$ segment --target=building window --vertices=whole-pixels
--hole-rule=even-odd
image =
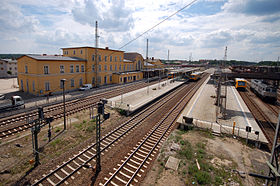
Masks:
[[[23,84],[23,80],[19,81],[21,82],[21,90],[24,91],[24,89],[23,86],[24,88]]]
[[[123,71],[125,71],[125,63],[123,66]]]
[[[101,65],[99,65],[99,73],[101,70]]]
[[[92,72],[96,71],[95,70],[95,65],[92,65]]]
[[[107,60],[107,56],[105,56],[105,63]]]
[[[79,82],[79,85],[82,86],[83,84],[83,79],[81,78]]]
[[[75,84],[74,79],[71,79],[71,87],[72,87],[76,86],[73,84]]]
[[[84,65],[81,65],[81,72],[84,72]]]
[[[120,63],[122,61],[122,57],[120,55],[119,60],[120,58]]]
[[[122,76],[120,79],[120,82],[122,82]]]
[[[79,65],[76,65],[76,72],[79,72]]]
[[[27,78],[26,83],[26,91],[29,92],[29,82]]]
[[[110,65],[110,71],[112,71],[112,65]]]
[[[10,70],[12,70],[11,66],[9,69]]]
[[[74,73],[74,65],[70,65],[70,73]]]
[[[107,84],[107,76],[104,76],[104,84]]]
[[[110,75],[110,82],[112,82],[112,75]]]
[[[60,65],[60,73],[64,73],[64,65]]]
[[[92,55],[92,61],[96,60],[95,59],[95,55]]]
[[[92,77],[92,84],[95,84],[95,77]]]
[[[127,67],[127,71],[129,71],[130,64],[128,64]]]
[[[73,52],[73,55],[75,55],[75,49]]]
[[[119,65],[119,71],[121,71],[121,65]]]
[[[45,82],[45,91],[50,91],[50,86],[49,82]]]
[[[80,53],[81,54],[84,52],[81,50]]]
[[[14,67],[15,70],[17,70],[17,67]]]
[[[98,80],[98,84],[101,84],[101,77],[99,75],[97,79]]]
[[[112,56],[110,56],[110,62],[112,62]]]
[[[28,73],[28,67],[29,66],[25,65],[25,73]]]
[[[99,55],[99,61],[101,61],[101,55]]]
[[[104,70],[107,71],[107,65],[104,65]]]
[[[60,80],[60,89],[63,89],[63,81]]]
[[[49,67],[48,66],[44,66],[44,74],[49,74]]]
[[[115,63],[117,60],[117,56],[115,56]]]
[[[35,81],[33,81],[32,86],[33,92],[35,92]]]
[[[115,65],[115,71],[117,71],[117,65]]]

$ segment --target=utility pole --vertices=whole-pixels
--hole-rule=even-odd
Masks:
[[[169,48],[168,50],[168,63],[169,61]]]
[[[148,40],[147,38],[146,52],[146,61],[148,67]],[[147,90],[147,94],[149,94],[149,68],[147,68],[148,76],[148,83]]]
[[[64,119],[64,130],[66,130],[66,113],[65,98],[65,83],[66,79],[61,79],[61,81],[63,85],[63,105],[64,109],[63,113]]]
[[[148,39],[147,39],[146,52],[146,60],[148,60]]]
[[[97,52],[98,44],[98,36],[99,38],[98,33],[98,22],[96,21],[95,36],[95,67],[96,65],[95,72],[96,77],[95,80],[95,86],[98,86],[98,58],[97,60],[98,56],[98,50]]]

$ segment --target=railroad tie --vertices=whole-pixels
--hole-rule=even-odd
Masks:
[[[56,184],[49,178],[47,178],[47,180],[51,185],[55,186]]]

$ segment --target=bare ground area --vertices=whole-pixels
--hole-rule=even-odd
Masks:
[[[60,164],[64,161],[73,156],[73,154],[77,154],[77,152],[95,141],[95,121],[90,119],[88,111],[83,111],[72,116],[72,122],[68,123],[66,132],[63,129],[63,120],[58,120],[52,123],[52,138],[51,142],[48,142],[47,132],[48,126],[44,127],[39,134],[40,160],[41,165],[32,170],[34,163],[34,157],[32,153],[32,139],[30,129],[24,132],[16,135],[8,139],[1,140],[0,149],[0,185],[12,185],[17,183],[20,185],[28,184],[36,178],[37,180],[43,174],[51,170],[55,166]],[[116,110],[106,109],[106,112],[111,112],[111,117],[102,124],[102,131],[101,135],[107,133],[120,124],[129,119],[128,117],[121,116]]]
[[[253,147],[249,147],[242,142],[232,138],[226,137],[214,137],[211,133],[206,131],[192,130],[187,132],[175,130],[164,144],[156,160],[141,185],[199,185],[203,184],[208,185],[263,185],[263,180],[253,178],[246,175],[240,175],[234,170],[264,174],[268,173],[265,162],[269,158],[269,154]],[[52,130],[54,138],[48,143],[47,132],[45,128],[41,131],[39,136],[40,152],[40,161],[41,165],[32,170],[33,164],[28,161],[33,159],[30,130],[25,132],[26,137],[19,137],[23,134],[14,136],[15,141],[2,140],[0,146],[0,185],[11,185],[18,183],[21,185],[31,182],[54,167],[76,154],[77,152],[95,141],[95,122],[89,119],[89,114],[87,110],[72,116],[72,123],[67,126],[67,130],[63,131],[62,119],[51,124],[54,126]],[[102,124],[102,133],[103,135],[130,118],[124,117],[114,110],[106,109],[106,111],[111,113],[111,118]],[[173,156],[181,160],[177,171],[163,168],[169,156]],[[77,181],[83,185],[90,185],[90,179],[93,173],[86,171],[82,171],[83,179],[70,180],[71,185],[76,185]],[[115,154],[111,153],[109,157],[102,160],[108,164],[112,164]],[[180,150],[175,151],[170,148],[173,143],[179,144]],[[96,183],[102,182],[104,174],[100,176]],[[200,167],[200,171],[197,166],[196,159]],[[118,148],[116,153],[122,152]]]
[[[242,185],[246,186],[257,185],[263,185],[264,181],[260,179],[256,179],[247,175],[250,172],[267,175],[268,168],[265,162],[269,159],[270,154],[262,151],[253,147],[249,147],[241,141],[228,137],[215,137],[209,132],[195,129],[186,132],[186,131],[175,130],[169,137],[162,147],[157,158],[141,185],[163,185],[161,186],[170,185]],[[170,156],[180,159],[178,170],[174,170],[165,168],[165,164]],[[172,144],[178,144],[181,148],[175,151],[171,149]],[[246,174],[242,174],[243,171]]]

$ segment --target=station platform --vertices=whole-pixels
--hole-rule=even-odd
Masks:
[[[116,97],[108,99],[108,101],[107,105],[113,108],[118,108],[124,110],[129,114],[131,114],[145,105],[151,102],[159,97],[164,95],[176,88],[184,83],[184,81],[175,81],[171,79],[167,79],[169,80],[166,80],[148,87],[144,87],[144,88],[133,91]]]
[[[215,86],[213,82],[209,77],[199,89],[193,97],[189,103],[178,118],[177,123],[188,126],[189,121],[192,120],[191,125],[201,128],[205,128],[209,129],[218,134],[223,133],[230,134],[242,138],[248,139],[255,142],[259,142],[262,144],[269,144],[266,138],[246,105],[243,100],[234,86],[227,86],[227,101],[226,116],[224,120],[222,115],[217,113],[217,106],[215,105],[216,97],[216,90]],[[251,132],[246,132],[246,126],[251,127]],[[233,126],[235,121],[235,127]]]

